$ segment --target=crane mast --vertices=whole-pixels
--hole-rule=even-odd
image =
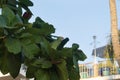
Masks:
[[[120,67],[120,47],[119,40],[118,29],[117,16],[116,5],[116,1],[114,0],[109,0],[110,2],[110,8],[111,22],[111,31],[112,43],[114,52],[114,56],[115,58],[118,62],[118,63]]]

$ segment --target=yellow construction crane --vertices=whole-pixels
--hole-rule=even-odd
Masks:
[[[110,8],[111,22],[111,32],[112,42],[114,53],[115,58],[117,61],[119,65],[120,68],[120,44],[119,39],[118,28],[117,15],[116,5],[116,1],[114,0],[109,0],[110,4]]]

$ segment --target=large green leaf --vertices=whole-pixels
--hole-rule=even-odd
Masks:
[[[47,23],[42,20],[41,18],[37,17],[34,23],[33,22],[33,27],[39,29],[40,29],[40,33],[46,35],[50,35],[50,34],[55,32],[55,27],[54,29],[53,25]]]
[[[52,63],[49,61],[45,60],[45,62],[44,60],[41,66],[41,68],[45,68],[46,69],[52,67]]]
[[[5,43],[5,45],[9,52],[16,54],[19,54],[17,53],[21,52],[21,44],[19,40],[18,39],[10,38],[6,38]]]
[[[0,56],[0,61],[1,59],[0,65],[0,69],[3,74],[5,74],[10,73],[13,78],[18,77],[16,76],[20,73],[19,72],[21,65],[21,54],[14,55],[14,54],[6,52],[8,51],[6,50],[2,52],[5,53],[1,55],[3,56]]]
[[[63,39],[62,37],[58,37],[57,40],[53,41],[51,45],[52,48],[55,49],[57,48]]]
[[[45,23],[40,17],[36,17],[35,22],[33,22],[33,26],[31,27],[36,28],[40,29],[42,27],[41,23]]]
[[[19,4],[18,6],[18,14],[21,15],[22,15],[22,8]]]
[[[7,7],[3,7],[2,11],[2,15],[6,17],[7,17],[8,21],[7,19],[8,26],[9,25],[12,23],[10,22],[14,20],[12,19],[16,16],[15,15],[11,9]]]
[[[78,73],[76,69],[74,68],[73,57],[72,55],[70,58],[69,56],[66,60],[67,64],[66,64],[68,72],[69,78],[69,80],[79,80],[79,77],[75,74],[79,74]],[[77,72],[77,73],[76,73],[76,72]]]
[[[35,76],[36,80],[50,80],[50,77],[48,71],[43,69],[39,69],[35,74]]]
[[[28,66],[26,74],[27,79],[28,78],[34,78],[36,76],[34,74],[37,70],[37,68],[33,66]]]
[[[12,21],[11,22],[11,26],[15,26],[22,25],[23,24],[22,20],[19,15],[15,15]]]
[[[75,50],[77,51],[73,52],[75,57],[76,57],[77,61],[78,60],[84,61],[87,57],[82,50]]]
[[[34,38],[34,42],[36,43],[40,43],[42,38],[41,36],[37,35],[33,35],[32,38]]]
[[[49,43],[46,39],[42,38],[42,41],[40,43],[41,49],[43,54],[45,55],[46,53],[47,57],[50,53],[49,50],[51,48]]]
[[[6,74],[9,73],[9,69],[8,69],[8,66],[7,63],[8,63],[7,60],[4,61],[3,62],[6,62],[1,64],[0,69],[1,69],[2,74],[4,74],[4,75]],[[5,64],[6,63],[6,64]]]
[[[25,40],[22,42],[26,42],[24,41],[28,40],[32,43],[40,43],[40,42],[42,38],[41,36],[32,34],[30,33],[24,32],[26,33],[22,33],[19,38]]]
[[[32,37],[32,34],[28,33],[22,33],[20,37],[21,38],[27,38]]]
[[[29,3],[27,1],[29,0],[26,1],[26,0],[20,0],[20,2],[18,2],[18,5],[19,5],[28,12],[32,13],[28,7],[28,4],[29,6],[32,6],[32,2],[31,1]],[[25,2],[25,4],[24,3]],[[27,2],[27,3],[26,3]]]
[[[77,48],[79,48],[79,45],[75,43],[73,45],[72,43],[72,48],[73,52],[72,50],[73,56],[77,59],[75,60],[79,60],[83,61],[87,58],[83,51]]]
[[[21,44],[24,46],[25,44],[25,46],[30,44],[34,44],[33,43],[29,37],[31,36],[26,37],[22,38],[20,37]]]
[[[55,27],[54,29],[53,25],[46,23],[45,23],[40,24],[44,27],[41,28],[41,33],[43,33],[47,35],[51,35],[50,34],[55,32]]]
[[[18,55],[13,54],[9,54],[8,59],[8,67],[10,74],[13,78],[16,78],[18,76],[21,66],[21,58],[22,58],[21,54],[16,54]]]
[[[79,72],[79,69],[78,62],[77,58],[73,55],[73,61],[76,71]]]
[[[52,29],[50,29],[46,27],[47,28],[36,29],[38,28],[26,28],[25,31],[26,33],[26,31],[32,34],[39,35],[43,35],[47,36],[51,34],[51,33],[55,31]]]
[[[40,68],[47,69],[52,67],[52,63],[48,60],[44,58],[41,58],[37,59],[30,63],[33,63],[31,65],[35,67]]]
[[[6,23],[7,25],[5,18],[4,17],[0,15],[0,27],[6,27]]]
[[[66,39],[63,39],[57,48],[57,50],[59,50],[63,49],[64,45],[69,41],[69,38],[64,38]]]
[[[4,50],[2,54],[0,56],[0,61],[1,65],[0,63],[0,69],[3,74],[5,74],[9,73],[8,64],[8,54],[7,50]]]
[[[6,5],[8,7],[15,12],[16,10],[17,12],[17,7],[12,5],[8,5],[10,4]],[[8,1],[12,1],[14,0],[10,0]]]
[[[17,1],[15,0],[7,0],[7,5],[5,5],[15,12],[17,12],[17,6],[16,5]]]
[[[61,63],[57,64],[56,65],[58,69],[57,70],[59,76],[59,80],[68,80],[68,73],[66,65],[66,62],[63,60]]]
[[[4,35],[4,29],[2,28],[0,28],[0,37],[2,38]]]
[[[32,63],[31,61],[31,65],[35,67],[40,68],[42,63],[45,61],[45,58],[41,58],[39,59],[35,59]]]
[[[41,33],[41,30],[36,28],[27,28],[23,31],[26,32],[28,32],[35,35],[44,35],[44,33]]]
[[[69,57],[72,57],[72,48],[62,48],[64,49],[60,50],[60,55],[64,57],[65,59]]]
[[[69,71],[68,69],[69,76],[69,80],[80,80],[80,75],[73,66]]]
[[[21,4],[24,4],[26,6],[33,6],[33,3],[29,0],[20,0]]]
[[[35,44],[31,44],[25,45],[27,44],[22,44],[23,46],[23,52],[26,57],[30,59],[34,58],[35,55],[38,54],[39,50],[38,46]]]
[[[79,47],[79,45],[75,43],[72,44],[72,49],[75,50],[77,50]]]
[[[59,74],[58,74],[56,65],[53,65],[49,70],[50,80],[59,80]]]
[[[54,70],[52,71],[50,71],[50,80],[59,80],[59,78],[58,73]]]

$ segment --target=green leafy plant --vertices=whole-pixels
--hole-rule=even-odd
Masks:
[[[55,29],[54,26],[44,21],[39,17],[37,17],[33,23],[30,23],[29,20],[31,17],[33,13],[30,11],[29,7],[34,5],[33,4],[30,0],[0,0],[0,7],[2,10],[2,12],[0,16],[0,69],[3,74],[11,73],[9,74],[14,78],[16,78],[18,76],[21,66],[21,64],[25,64],[27,66],[26,77],[29,78],[33,78],[36,80],[79,80],[80,76],[79,75],[79,71],[78,60],[82,60],[83,62],[86,58],[86,55],[84,54],[82,50],[79,49],[79,45],[74,43],[72,46],[73,47],[64,47],[65,45],[69,40],[69,38],[65,38],[57,36],[53,36],[53,33],[55,33]]]

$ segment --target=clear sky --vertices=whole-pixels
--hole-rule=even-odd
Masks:
[[[93,58],[91,55],[93,47],[94,46],[90,44],[93,42],[93,38],[92,38],[95,34],[97,37],[97,39],[96,39],[98,43],[96,45],[97,47],[104,46],[108,41],[110,33],[110,15],[109,4],[109,0],[32,0],[34,4],[34,8],[33,6],[31,9],[34,15],[31,20],[31,22],[33,22],[37,16],[41,17],[44,21],[49,23],[53,25],[56,29],[56,33],[54,35],[62,36],[65,37],[69,37],[70,41],[68,42],[66,46],[68,46],[68,47],[72,45],[72,43],[77,43],[80,45],[80,49],[82,49],[87,56],[88,57],[87,60],[84,61],[88,62],[92,62]],[[120,0],[116,0],[117,5],[118,19],[120,19]],[[120,21],[117,22],[120,23]]]

